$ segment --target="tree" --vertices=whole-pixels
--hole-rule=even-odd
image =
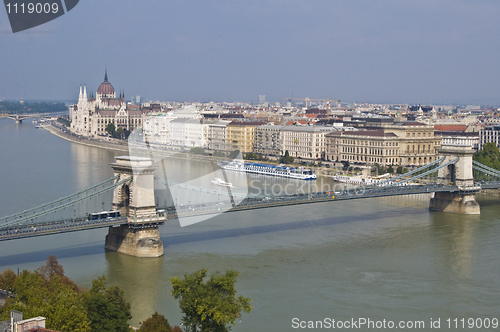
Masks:
[[[38,270],[43,278],[47,280],[51,279],[54,275],[64,276],[64,271],[63,267],[59,264],[57,259],[55,256],[51,255],[47,258],[45,265],[38,268]]]
[[[403,167],[402,166],[398,166],[396,170],[396,173],[399,174],[403,174]]]
[[[6,269],[5,271],[0,274],[0,289],[6,290],[7,291],[12,292],[15,290],[15,286],[16,274],[10,269]]]
[[[142,325],[141,326],[138,331],[145,332],[171,332],[171,327],[167,319],[162,315],[157,312],[155,312],[151,317],[140,323]]]
[[[43,315],[47,320],[47,325],[59,331],[65,331],[86,332],[91,330],[91,327],[83,299],[83,295],[74,290],[72,281],[68,279],[70,283],[66,282],[67,277],[56,274],[49,281],[48,286],[51,291],[51,295],[46,300],[45,311]]]
[[[205,155],[205,149],[201,147],[194,147],[190,149],[190,153],[196,154],[200,154]]]
[[[114,138],[115,136],[116,138],[116,128],[114,124],[113,123],[109,123],[106,127],[105,130],[110,136]]]
[[[10,270],[5,270],[0,276],[1,285],[14,293],[16,297],[7,299],[4,307],[0,307],[0,321],[8,320],[10,310],[22,311],[25,317],[34,317],[41,316],[46,317],[47,325],[56,330],[61,331],[87,332],[94,331],[130,331],[127,321],[131,318],[130,304],[126,301],[122,290],[116,286],[106,287],[106,281],[104,276],[93,281],[92,290],[83,292],[77,287],[75,283],[65,276],[62,267],[54,256],[49,256],[45,265],[32,272],[25,269],[18,277]]]
[[[238,157],[240,154],[240,150],[235,150],[231,152],[230,151],[229,157],[230,159],[234,159]]]
[[[127,130],[121,127],[118,127],[115,134],[115,138],[122,139],[128,139],[129,135],[130,135],[130,131]]]
[[[350,165],[349,161],[345,160],[346,161],[342,161],[343,166],[343,170],[346,171],[348,170]]]
[[[69,121],[69,120],[65,118],[60,117],[57,119],[57,123],[58,122],[62,124],[67,127],[70,127],[71,123],[71,121]]]
[[[85,304],[92,331],[104,332],[111,331],[121,331],[119,332],[131,331],[127,322],[132,317],[130,311],[130,304],[126,302],[123,295],[123,291],[116,286],[112,286],[106,289],[106,279],[104,275],[93,281],[92,287],[86,296]]]
[[[395,173],[394,172],[394,169],[391,164],[387,169],[387,172],[391,174]]]
[[[385,168],[381,165],[377,163],[376,162],[373,166],[372,172],[376,173],[374,174],[376,175],[380,175],[386,173],[386,172]]]
[[[250,305],[251,299],[242,296],[236,297],[236,292],[234,286],[238,273],[233,270],[228,270],[225,275],[212,275],[208,281],[203,282],[207,275],[207,270],[203,269],[188,275],[184,275],[184,280],[177,277],[170,279],[173,287],[172,294],[179,302],[181,311],[184,315],[181,320],[189,332],[195,332],[199,331],[208,332],[225,332],[230,330],[231,326],[240,315],[241,311],[250,312],[252,308]]]
[[[498,148],[495,143],[490,142],[483,145],[482,149],[474,154],[473,159],[480,163],[493,168],[500,170],[500,152]]]
[[[39,271],[41,277],[47,281],[51,281],[55,276],[59,276],[62,283],[71,287],[75,291],[79,293],[81,292],[77,285],[67,277],[64,275],[64,271],[63,267],[59,264],[57,258],[52,255],[46,259],[46,264],[38,268],[38,273]]]
[[[284,156],[281,157],[279,161],[281,163],[288,164],[293,162],[294,160],[294,158],[290,156],[288,150],[286,150]]]

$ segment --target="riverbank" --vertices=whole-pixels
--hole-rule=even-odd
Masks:
[[[94,147],[116,151],[125,152],[128,156],[130,153],[128,141],[107,138],[99,139],[100,140],[81,137],[67,132],[65,128],[57,124],[51,123],[43,126],[46,130],[59,137],[74,143]],[[217,157],[186,152],[168,150],[163,147],[150,146],[146,147],[143,143],[142,145],[133,146],[133,149],[147,154],[165,158],[169,158],[186,159],[205,162],[218,162],[228,159],[224,157]]]
[[[66,132],[63,128],[51,123],[43,126],[43,128],[55,135],[71,142],[88,146],[106,149],[116,151],[127,152],[128,155],[129,150],[127,142],[118,142],[98,140],[87,138],[80,137]]]

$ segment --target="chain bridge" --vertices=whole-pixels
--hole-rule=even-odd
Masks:
[[[164,177],[155,176],[156,167],[150,158],[134,157],[116,157],[116,162],[111,164],[115,174],[112,178],[79,192],[40,206],[12,215],[0,218],[0,240],[8,240],[105,227],[109,227],[105,248],[140,257],[157,257],[163,255],[163,248],[158,228],[170,219],[179,219],[182,226],[188,225],[206,219],[224,212],[235,212],[256,209],[325,202],[330,202],[387,196],[434,193],[429,205],[431,210],[468,214],[480,214],[480,208],[474,196],[479,190],[500,188],[500,171],[481,164],[472,160],[473,150],[468,147],[451,145],[440,147],[440,159],[406,173],[369,185],[358,186],[339,184],[338,190],[310,192],[270,197],[236,192],[230,187],[207,188],[192,182],[173,182]],[[195,192],[203,197],[202,201],[192,202],[187,200],[160,207],[155,202],[155,188],[166,186],[172,195],[183,191],[190,198]],[[106,211],[105,207],[110,205],[111,209]]]

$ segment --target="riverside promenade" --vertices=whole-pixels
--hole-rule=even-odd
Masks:
[[[61,126],[51,123],[42,127],[47,130],[53,134],[71,142],[84,145],[111,150],[125,152],[129,153],[128,142],[126,141],[116,139],[104,138],[99,140],[81,137],[70,133],[61,125]]]
[[[68,132],[66,128],[62,125],[51,123],[43,126],[46,130],[59,137],[74,143],[94,147],[116,151],[123,152],[127,155],[129,155],[129,144],[127,140],[122,140],[105,137],[101,139],[95,139],[78,136]],[[207,162],[217,162],[226,160],[228,158],[196,154],[168,149],[162,146],[151,145],[146,148],[144,144],[140,144],[133,147],[136,150],[143,150],[148,153],[156,155],[156,156],[198,161]]]

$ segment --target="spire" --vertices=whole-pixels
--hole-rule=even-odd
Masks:
[[[83,96],[83,98],[87,99],[86,86],[87,85],[84,85]]]
[[[105,74],[104,81],[108,82],[106,81],[108,81],[107,72],[107,67],[105,70]]]
[[[79,99],[81,99],[82,95],[82,86],[80,85],[79,95]]]

